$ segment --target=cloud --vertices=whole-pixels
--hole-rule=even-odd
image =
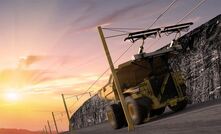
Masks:
[[[40,85],[42,87],[39,89],[44,89],[44,87],[52,91],[56,94],[61,94],[61,91],[65,92],[78,93],[82,92],[86,90],[90,87],[92,83],[94,83],[100,75],[101,74],[88,73],[90,74],[81,74],[77,76],[72,76],[62,77],[54,79],[40,83],[36,85],[37,89]],[[103,76],[91,89],[92,90],[94,89],[99,90],[96,88],[104,86],[109,77],[107,76]]]
[[[45,73],[48,71],[44,70],[39,70],[35,69],[35,70],[13,69],[4,69],[0,71],[0,86],[1,88],[6,87],[16,88],[17,87],[22,87],[28,85],[35,84],[36,82],[37,81],[32,81],[33,76],[35,76],[35,75],[43,72]],[[42,77],[41,77],[42,79],[44,78]]]
[[[90,29],[95,27],[99,25],[108,24],[115,22],[119,20],[125,19],[126,17],[130,16],[137,17],[132,15],[135,14],[132,12],[136,12],[137,9],[144,7],[152,2],[154,0],[145,0],[138,2],[119,9],[114,10],[108,14],[104,14],[101,18],[97,17],[95,18],[99,18],[95,20],[91,17],[97,14],[93,11],[100,12],[95,10],[98,10],[102,7],[96,7],[96,5],[100,5],[98,3],[94,3],[90,4],[84,13],[71,24],[72,26],[72,28],[66,33],[70,33],[78,31]],[[88,24],[89,23],[84,24],[86,22],[91,22]],[[78,26],[77,28],[75,27]],[[85,25],[82,25],[83,24]]]
[[[22,57],[21,57],[19,61],[19,65],[23,66],[22,65],[28,66],[43,59],[43,56],[42,56],[28,55],[30,56]]]
[[[52,56],[32,55],[31,55],[21,58],[20,59],[20,66],[17,68],[7,68],[0,70],[0,87],[2,84],[7,85],[11,85],[8,83],[13,83],[17,79],[22,83],[33,84],[37,84],[42,82],[51,80],[59,78],[62,78],[73,77],[73,75],[74,74],[70,74],[70,70],[73,73],[73,67],[76,68],[76,66],[73,66],[79,63],[82,63],[82,60],[78,57],[68,56],[70,55],[62,56]],[[29,66],[31,65],[35,64],[34,65],[36,66]]]
[[[46,61],[46,62],[50,61],[48,62],[52,61],[56,61],[56,64],[63,65],[65,65],[71,63],[73,60],[76,61],[76,59],[80,59],[77,57],[75,57],[67,55],[61,56],[45,55],[27,55],[29,56],[24,56],[19,58],[18,66],[21,67],[27,67],[33,64]]]
[[[29,74],[28,81],[32,83],[32,84],[36,84],[41,82],[53,79],[59,76],[56,75],[64,75],[66,76],[64,69],[66,67],[68,67],[73,66],[73,62],[75,64],[81,61],[80,58],[75,57],[66,55],[67,56],[57,56],[49,55],[45,56],[35,55],[36,56],[29,55],[31,56],[24,57],[20,59],[20,61],[19,68],[15,69],[8,69],[11,70],[13,72],[12,70],[19,72],[19,70],[21,75],[23,74],[24,76],[27,72]],[[34,67],[30,66],[30,65],[34,64],[35,65]],[[33,68],[37,68],[38,69],[33,69]],[[7,70],[6,68],[5,70]],[[4,70],[3,71],[4,73]],[[61,73],[63,74],[60,74]]]
[[[83,74],[72,76],[74,75],[64,76],[53,76],[54,72],[53,74],[52,72],[47,74],[47,70],[17,70],[10,69],[6,70],[2,70],[0,73],[0,88],[2,91],[6,90],[10,88],[18,90],[25,94],[61,94],[62,92],[79,93],[85,90],[98,78],[100,74],[91,73],[87,74]],[[105,84],[108,77],[104,76],[106,77],[101,78],[99,81],[92,89],[99,87],[102,87],[99,85],[103,85]],[[39,75],[38,79],[33,79],[33,77],[37,74]],[[48,75],[43,75],[46,74]]]

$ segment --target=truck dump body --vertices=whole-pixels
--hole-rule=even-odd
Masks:
[[[147,58],[140,60],[130,61],[126,63],[119,65],[119,66],[116,72],[117,72],[118,78],[121,84],[121,88],[127,88],[135,86],[140,83],[144,81],[144,79],[149,79],[154,77],[164,75],[167,71],[168,73],[167,61],[161,57],[156,57],[152,58]]]
[[[134,87],[138,86],[141,83],[146,79],[149,80],[153,90],[155,96],[158,96],[160,93],[161,86],[163,83],[165,77],[171,70],[169,69],[168,62],[168,58],[169,56],[173,56],[173,54],[168,53],[164,53],[162,54],[154,57],[150,56],[143,58],[139,60],[130,61],[123,64],[119,65],[118,69],[116,70],[118,78],[120,82],[121,89],[123,90]],[[175,88],[172,77],[170,76],[169,75],[168,81],[165,87],[166,90],[163,91],[166,91],[162,94],[162,98],[161,101],[165,101],[165,100],[173,97],[178,95]]]
[[[137,55],[135,55],[136,60],[131,60],[122,64],[120,64],[116,70],[117,75],[120,83],[121,88],[123,92],[130,88],[133,88],[138,86],[145,80],[149,80],[155,96],[163,95],[160,102],[164,101],[169,98],[173,98],[173,97],[178,95],[173,80],[171,76],[169,76],[168,81],[165,86],[166,91],[165,89],[162,95],[161,93],[161,87],[163,83],[165,77],[172,71],[169,66],[168,61],[169,58],[176,56],[176,52],[174,48],[170,48],[168,49],[164,49],[160,50],[150,53],[145,53]],[[100,95],[101,97],[109,100],[113,100],[117,94],[114,95],[114,90],[116,90],[115,86],[114,85],[113,79],[110,78],[110,79],[107,85],[102,88],[106,90],[101,90]]]

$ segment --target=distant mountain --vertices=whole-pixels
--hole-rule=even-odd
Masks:
[[[0,130],[0,134],[42,134],[42,132],[38,131],[31,131],[23,129],[7,129],[1,128]]]

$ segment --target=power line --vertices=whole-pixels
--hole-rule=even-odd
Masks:
[[[101,79],[109,70],[111,68],[107,68],[100,76],[97,80],[95,80],[92,84],[86,91],[87,92]],[[121,59],[124,54],[128,52],[128,50],[133,46],[133,42],[119,57],[115,60],[114,64]],[[81,98],[80,96],[79,100]]]
[[[111,31],[118,32],[127,33],[128,35],[129,31],[122,30],[115,28],[102,28],[102,29]]]
[[[95,80],[89,87],[85,92],[88,92],[101,78],[108,72],[110,68],[108,68],[98,77],[99,78]],[[131,47],[132,47],[134,43],[133,43],[118,57],[114,62],[114,64],[120,60],[124,54],[126,54]],[[74,104],[78,103],[76,102],[74,103],[70,106],[71,108]],[[82,96],[77,99],[80,100],[83,96],[82,94]]]
[[[77,95],[64,94],[65,95],[71,95],[67,97],[64,98],[67,99],[74,98],[75,97],[87,94],[91,95],[91,92],[84,92],[86,93],[76,94]]]
[[[126,34],[120,34],[108,36],[105,37],[106,39],[111,38],[118,37],[126,35],[128,35],[128,33],[124,33]]]
[[[99,80],[100,79],[104,76],[105,73],[109,71],[110,68],[107,68],[95,82],[86,90],[86,92],[90,90]],[[120,60],[124,54],[126,54],[131,47],[132,47],[134,43],[133,43],[119,56],[114,62],[114,64]],[[76,101],[72,106],[71,104],[71,107],[77,103]],[[80,96],[82,97],[79,97],[80,100],[83,96]]]
[[[189,11],[184,17],[179,20],[178,20],[177,24],[178,24],[182,21],[187,17],[195,10],[205,2],[206,2],[206,0],[202,0],[193,8],[191,8],[193,9]]]
[[[66,113],[65,111],[57,112],[52,111],[56,114],[62,116]]]
[[[163,15],[174,5],[177,0],[173,0],[167,8],[160,14],[150,26],[145,29],[150,29]]]
[[[109,29],[113,30],[111,29],[118,30],[143,30],[143,28],[133,28],[121,27],[122,28],[118,27],[108,27],[104,28],[101,28],[105,30],[111,30]]]

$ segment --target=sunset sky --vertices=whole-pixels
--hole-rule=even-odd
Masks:
[[[108,65],[96,27],[100,25],[104,27],[108,27],[147,28],[173,0],[0,0],[0,110],[0,128],[20,128],[32,130],[39,130],[43,128],[47,120],[52,121],[51,111],[55,111],[55,117],[58,121],[60,131],[67,129],[67,122],[61,97],[62,92],[67,97],[85,92],[90,85],[107,69]],[[218,15],[221,13],[221,0],[207,0],[207,1],[182,22],[192,21],[194,24],[191,29],[195,28]],[[201,0],[178,0],[152,28],[162,26],[173,25],[180,19]],[[130,43],[123,41],[126,36],[116,37],[107,40],[114,61],[120,55],[129,47]],[[146,41],[145,47],[147,52],[153,51],[169,43],[173,36],[167,38],[163,38],[158,41],[151,39]],[[138,50],[140,42],[137,42],[124,56],[117,64],[130,59]],[[71,113],[89,96],[85,95],[80,102],[75,103],[77,98],[67,99],[68,106]],[[102,87],[106,82],[110,73],[108,73],[90,90],[94,93]],[[104,31],[106,36],[117,34],[121,34],[116,32]]]

